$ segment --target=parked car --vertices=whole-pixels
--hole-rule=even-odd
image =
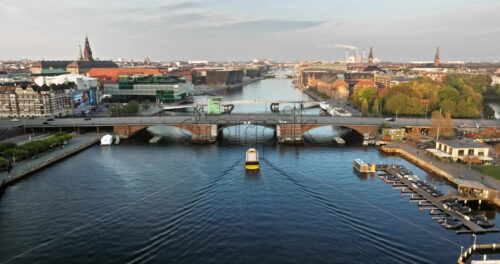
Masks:
[[[55,119],[53,118],[49,118],[45,121],[55,121]]]
[[[16,122],[20,121],[16,118],[15,118],[10,121],[14,122]]]
[[[43,124],[50,124],[46,121],[44,121]]]
[[[85,117],[84,120],[91,120],[91,117]]]

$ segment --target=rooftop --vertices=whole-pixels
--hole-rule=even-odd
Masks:
[[[366,81],[365,80],[357,82],[355,86],[359,87],[366,86],[377,87],[379,86],[375,83],[377,82],[371,81]]]
[[[155,68],[93,68],[86,74],[89,76],[104,79],[110,82],[118,82],[118,76],[123,75],[130,75],[143,74],[150,75],[148,74],[156,75],[160,75],[167,70]]]
[[[454,180],[459,184],[461,185],[468,186],[476,188],[487,189],[491,189],[491,188],[479,182],[475,181],[468,180],[455,178]]]
[[[488,148],[488,146],[486,145],[480,144],[476,142],[472,141],[468,141],[450,140],[439,140],[438,142],[449,146],[455,148]]]

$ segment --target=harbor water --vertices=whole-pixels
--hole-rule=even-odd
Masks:
[[[273,131],[262,128],[235,126],[226,129],[218,142],[210,145],[192,145],[182,138],[151,145],[141,136],[110,147],[95,146],[40,171],[7,189],[0,200],[0,263],[455,263],[460,253],[460,246],[469,247],[471,235],[456,235],[454,231],[445,229],[432,220],[428,210],[420,211],[418,206],[375,176],[360,176],[353,172],[352,161],[357,157],[367,162],[402,164],[443,191],[454,189],[444,182],[396,156],[384,156],[376,148],[352,146],[336,147],[332,144],[314,144],[314,130],[305,145],[279,145],[272,137]],[[244,168],[245,151],[251,147],[257,148],[261,160],[259,172],[247,172]],[[286,78],[252,84],[263,86],[268,82],[283,93],[296,94]],[[478,243],[500,242],[500,234],[478,236]],[[499,224],[496,212],[491,209],[483,212]]]

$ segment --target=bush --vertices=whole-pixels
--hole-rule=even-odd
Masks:
[[[5,158],[1,157],[0,158],[0,167],[5,167],[3,166],[7,165],[7,160]]]
[[[119,105],[121,104],[115,105],[110,109],[110,115],[113,116],[132,115],[134,115],[138,113],[139,109],[139,104],[137,101],[133,100],[128,103],[124,105]]]
[[[389,128],[389,125],[386,123],[384,122],[380,124],[378,128],[378,133],[381,133],[383,128]]]
[[[7,149],[12,148],[14,148],[18,145],[14,142],[10,141],[5,141],[7,142],[0,142],[0,153]]]
[[[46,151],[50,148],[56,146],[54,145],[59,145],[65,141],[67,141],[72,138],[72,135],[64,132],[60,132],[51,137],[40,140],[29,142],[19,146],[7,149],[3,152],[4,156],[13,157],[17,159],[21,159],[26,157],[30,157],[35,155]]]

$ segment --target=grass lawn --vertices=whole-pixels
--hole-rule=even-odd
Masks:
[[[473,169],[489,176],[498,180],[500,180],[500,166],[474,166]]]

